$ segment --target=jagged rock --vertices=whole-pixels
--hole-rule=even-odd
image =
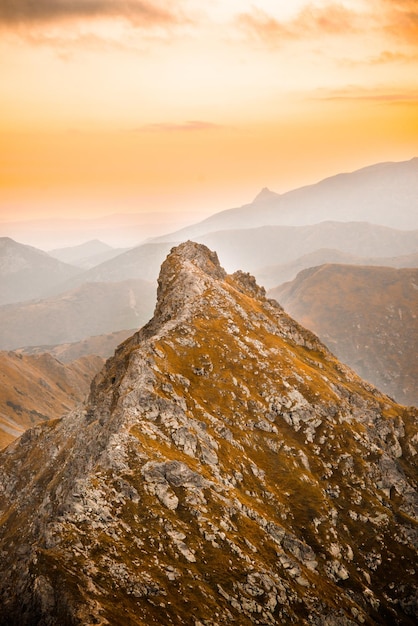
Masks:
[[[416,492],[417,410],[400,407],[340,363],[312,334],[297,324],[243,271],[228,277],[212,251],[191,241],[174,248],[162,266],[154,318],[120,346],[93,383],[87,405],[58,420],[34,428],[0,454],[0,626],[111,624],[115,626],[148,626],[152,624],[202,626],[299,624],[320,626],[411,625],[417,620],[417,597],[413,582],[417,557]]]

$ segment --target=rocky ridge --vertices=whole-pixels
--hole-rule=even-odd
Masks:
[[[220,626],[226,624],[311,624],[322,626],[365,624],[414,624],[418,613],[415,576],[417,527],[416,456],[418,447],[417,410],[401,407],[342,365],[313,335],[297,324],[243,271],[228,277],[212,251],[189,241],[172,250],[161,269],[155,315],[147,325],[120,346],[93,383],[88,403],[62,419],[36,426],[0,454],[0,625],[75,624]]]

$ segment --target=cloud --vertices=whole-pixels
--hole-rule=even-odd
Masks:
[[[415,46],[418,46],[418,4],[417,0],[381,0],[387,13],[387,21],[386,30],[391,34]]]
[[[288,39],[290,35],[289,29],[282,23],[276,20],[263,11],[255,9],[250,13],[240,14],[236,20],[239,28],[247,33],[251,37],[255,37],[266,43],[271,44],[277,43],[284,39]]]
[[[171,12],[150,0],[143,1],[139,0],[2,0],[0,4],[0,23],[11,26],[15,24],[32,24],[75,19],[94,19],[106,17],[119,17],[124,18],[136,24],[164,24],[176,22],[178,18]]]
[[[330,91],[323,94],[317,94],[313,96],[313,100],[330,101],[351,102],[355,101],[362,102],[372,102],[390,104],[403,104],[416,106],[418,103],[418,92],[416,89],[400,91],[398,90],[388,90],[364,89],[360,87],[353,86],[349,86],[339,90]]]
[[[215,130],[220,128],[220,126],[211,122],[196,120],[192,120],[181,123],[173,123],[169,122],[165,123],[157,123],[147,124],[135,130],[141,132],[141,131],[160,132],[182,132],[186,131],[189,132],[202,131]]]
[[[263,11],[258,9],[253,9],[251,13],[242,13],[237,18],[238,26],[249,34],[270,45],[276,45],[285,40],[305,39],[309,37],[321,37],[327,35],[338,35],[355,32],[358,27],[358,15],[354,12],[337,3],[332,3],[324,7],[317,7],[313,5],[309,5],[302,9],[294,19],[284,22],[279,21]]]
[[[349,67],[372,66],[376,66],[400,64],[407,64],[416,63],[418,60],[418,54],[415,52],[407,53],[390,50],[384,50],[377,55],[369,57],[365,57],[361,59],[352,59],[346,58],[340,61],[341,65]]]
[[[327,6],[319,8],[311,5],[302,10],[297,18],[293,21],[293,30],[299,36],[306,32],[317,36],[350,33],[357,30],[357,14],[338,4],[331,4]]]
[[[410,55],[399,52],[396,52],[388,50],[383,50],[380,55],[372,58],[367,61],[370,64],[380,65],[383,64],[394,63],[413,62],[417,60],[416,55]]]

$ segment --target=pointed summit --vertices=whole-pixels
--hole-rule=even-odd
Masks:
[[[154,317],[155,321],[161,322],[173,318],[195,298],[199,296],[215,281],[223,280],[226,276],[225,270],[221,267],[216,253],[209,250],[206,246],[190,241],[188,241],[172,249],[170,253],[162,265],[158,280],[157,303]]]
[[[268,188],[264,187],[253,200],[253,203],[257,203],[261,202],[270,201],[274,200],[280,197],[280,194],[277,193],[272,191]]]
[[[152,321],[119,347],[92,385],[88,404],[61,419],[35,427],[0,454],[0,625],[62,624],[77,625],[147,626],[153,624],[200,626],[303,624],[315,626],[392,623],[413,626],[418,609],[411,572],[416,568],[416,495],[417,412],[398,405],[348,370],[309,332],[296,323],[244,272],[226,275],[213,251],[191,241],[174,248],[161,268],[156,310]]]
[[[171,249],[171,250],[161,267],[160,283],[164,281],[163,277],[168,267],[172,267],[177,268],[181,265],[186,266],[189,264],[194,266],[203,272],[217,279],[222,279],[226,276],[226,272],[222,269],[216,252],[210,250],[207,246],[189,240]]]

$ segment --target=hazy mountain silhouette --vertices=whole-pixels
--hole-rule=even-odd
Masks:
[[[370,266],[382,266],[400,268],[409,268],[418,267],[418,252],[406,255],[387,257],[360,257],[331,248],[322,248],[301,256],[291,262],[277,265],[269,266],[257,270],[257,277],[260,283],[267,288],[272,288],[294,279],[298,273],[304,269],[330,263]]]
[[[229,272],[244,266],[257,275],[258,270],[268,265],[290,262],[305,254],[324,248],[333,248],[350,255],[371,257],[396,256],[414,253],[418,251],[418,231],[403,231],[363,222],[324,222],[316,225],[299,227],[285,226],[264,226],[257,228],[214,232],[198,238],[199,241],[216,250],[225,260],[225,265]]]
[[[217,213],[198,223],[154,240],[159,241],[169,240],[175,242],[193,239],[213,231],[252,228],[264,225],[283,225],[296,226],[314,224],[324,221],[364,221],[399,229],[418,229],[418,157],[407,161],[375,164],[350,173],[342,173],[325,179],[315,184],[299,188],[280,195],[265,189],[249,204]]]
[[[21,244],[7,237],[0,237],[0,304],[12,303],[41,297],[54,287],[79,273],[79,269],[51,257],[46,253],[33,247]]]
[[[0,349],[9,350],[25,346],[74,342],[92,336],[124,329],[136,328],[144,324],[152,314],[155,297],[155,286],[140,279],[115,283],[84,283],[81,287],[45,299],[0,307]]]
[[[244,266],[249,268],[258,279],[258,271],[268,266],[292,262],[301,256],[325,248],[336,248],[342,253],[360,257],[376,257],[397,256],[415,253],[418,248],[418,231],[403,231],[366,223],[324,222],[316,225],[299,227],[285,226],[263,226],[251,229],[240,229],[210,233],[199,238],[200,242],[216,250],[224,259],[224,264],[229,272]],[[172,246],[169,242],[143,244],[91,269],[60,285],[60,289],[73,287],[88,281],[119,281],[133,278],[156,282],[159,266]]]
[[[176,230],[192,222],[194,218],[193,213],[178,211],[157,212],[153,211],[136,213],[104,215],[96,218],[64,218],[36,219],[13,222],[1,222],[1,233],[19,241],[24,241],[44,249],[60,248],[70,246],[78,246],[80,242],[98,239],[106,242],[115,247],[129,247],[138,245],[149,238],[168,231]]]
[[[353,368],[358,374],[401,403],[418,405],[418,269],[396,269],[385,267],[362,267],[342,265],[324,265],[301,271],[294,280],[270,291],[269,295],[277,299],[286,311],[306,327],[314,331],[327,346],[343,361]]]
[[[74,278],[67,281],[59,286],[58,290],[70,289],[88,282],[116,282],[134,279],[139,279],[156,283],[160,265],[173,245],[169,243],[146,243],[128,250],[109,260],[81,273]]]
[[[75,246],[55,249],[48,251],[49,255],[63,262],[71,264],[75,266],[86,270],[115,257],[127,250],[122,248],[114,248],[96,239]]]

